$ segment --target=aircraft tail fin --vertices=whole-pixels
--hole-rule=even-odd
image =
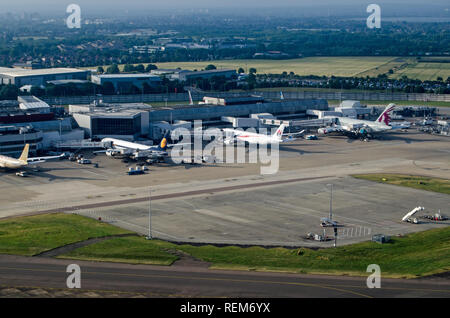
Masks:
[[[168,143],[168,139],[170,136],[170,131],[168,131],[164,136],[159,145],[158,150],[161,151],[166,151],[167,149]]]
[[[390,104],[389,104],[378,118],[376,121],[380,123],[383,123],[388,126],[391,121],[391,115],[394,110],[396,106],[396,105],[392,103]]]
[[[191,91],[189,90],[188,89],[189,101],[189,105],[194,105],[194,104]]]
[[[286,126],[285,124],[282,124],[277,130],[273,136],[274,137],[278,139],[279,140],[281,140],[284,132],[284,130]]]
[[[19,158],[20,161],[26,163],[28,162],[28,158],[29,150],[30,145],[28,144],[26,144],[20,157]]]

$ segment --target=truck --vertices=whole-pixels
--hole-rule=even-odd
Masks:
[[[27,177],[29,174],[25,171],[18,171],[20,172],[16,172],[16,176],[23,177]]]
[[[87,159],[80,158],[82,159],[78,159],[77,163],[78,161],[78,164],[86,165],[84,164],[90,164],[92,163],[91,160]]]
[[[136,167],[135,169],[131,167],[130,167],[128,171],[127,172],[128,175],[138,175],[145,174],[145,170],[140,168],[141,167]]]

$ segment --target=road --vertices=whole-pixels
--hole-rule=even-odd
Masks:
[[[81,269],[81,289],[92,293],[108,291],[121,294],[125,296],[129,293],[142,295],[148,297],[269,297],[273,298],[286,297],[290,298],[311,297],[324,297],[328,298],[343,297],[369,298],[374,297],[450,297],[450,280],[443,278],[412,280],[388,279],[382,279],[380,289],[369,289],[366,285],[366,277],[329,276],[255,272],[211,270],[204,266],[176,265],[168,267],[162,266],[134,265],[64,260],[50,258],[11,256],[1,255],[0,260],[0,286],[28,287],[58,290],[66,290],[66,265],[73,263],[80,265]]]

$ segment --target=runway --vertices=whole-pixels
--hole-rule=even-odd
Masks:
[[[61,260],[46,258],[34,258],[2,255],[0,259],[0,288],[11,286],[18,288],[30,287],[56,291],[66,290],[66,281],[67,277],[66,268],[68,264],[77,263],[81,268],[81,291],[93,293],[118,293],[125,297],[129,294],[134,295],[138,294],[147,297],[228,297],[237,298],[241,297],[282,298],[317,297],[323,298],[336,297],[347,297],[366,298],[381,297],[385,298],[398,297],[450,297],[450,281],[446,279],[425,279],[417,280],[381,279],[381,289],[369,289],[366,284],[367,277],[346,277],[255,272],[210,270],[202,267],[174,266],[169,267],[137,265],[132,266],[124,264]]]

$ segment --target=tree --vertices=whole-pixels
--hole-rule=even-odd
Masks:
[[[257,72],[256,68],[250,68],[249,71],[250,74],[256,74]]]
[[[244,69],[241,67],[238,69],[238,73],[240,74],[245,73]]]
[[[437,82],[438,81],[442,82],[443,80],[444,79],[440,76],[438,76],[437,78]]]
[[[135,71],[135,67],[131,64],[126,64],[124,67],[123,71],[126,73],[130,73]]]
[[[97,69],[97,73],[102,74],[105,72],[103,67],[101,66],[100,65]]]
[[[37,97],[45,95],[45,90],[38,86],[32,86],[30,90],[30,94],[34,96],[39,96]]]
[[[248,86],[248,90],[249,89],[251,90],[255,88],[256,82],[256,75],[255,77],[254,73],[250,73],[247,79]]]
[[[152,70],[156,70],[157,68],[157,66],[153,64],[148,64],[145,69],[146,72],[151,72]]]
[[[17,99],[18,93],[18,87],[14,85],[10,85],[2,85],[1,89],[0,90],[0,99],[6,99],[10,100]]]
[[[138,73],[143,73],[145,72],[145,68],[143,64],[140,64],[135,67],[135,71],[140,72]]]
[[[120,72],[120,71],[117,64],[112,64],[114,65],[109,66],[106,71],[107,74],[119,74]]]
[[[211,64],[210,64],[206,66],[205,70],[213,70],[217,69],[215,65]]]

